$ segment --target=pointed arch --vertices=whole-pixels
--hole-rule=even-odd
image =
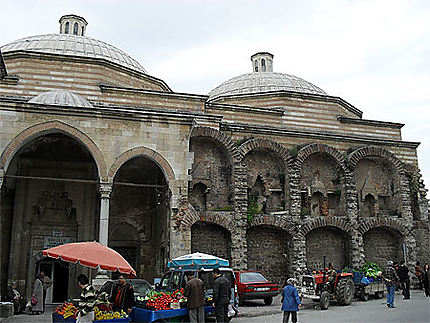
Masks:
[[[112,164],[109,169],[108,178],[113,179],[121,166],[128,161],[133,158],[141,156],[149,158],[153,161],[160,167],[166,178],[170,182],[175,180],[175,175],[173,169],[169,163],[162,155],[155,151],[149,148],[143,146],[139,146],[130,149],[122,153]]]
[[[345,172],[346,168],[344,156],[335,148],[325,144],[317,144],[313,143],[315,144],[310,144],[305,146],[298,152],[295,163],[297,169],[300,171],[302,168],[304,161],[312,155],[316,153],[323,153],[328,155],[337,163],[339,167],[341,167],[342,171]]]
[[[404,237],[408,235],[409,233],[408,229],[404,226],[404,221],[392,218],[375,218],[371,219],[368,219],[362,220],[357,229],[358,231],[359,232],[363,235],[370,230],[376,228],[380,227],[384,227],[392,229],[397,231]]]
[[[262,215],[258,216],[254,216],[252,220],[249,224],[249,227],[252,227],[265,226],[277,228],[287,232],[289,235],[294,236],[296,232],[296,226],[292,223],[283,218],[282,218],[278,216],[267,216]]]
[[[58,120],[54,120],[34,125],[26,129],[20,133],[7,145],[0,158],[0,168],[2,168],[6,171],[10,162],[16,153],[27,143],[36,138],[47,134],[56,133],[61,133],[67,135],[81,143],[91,154],[96,164],[100,180],[101,179],[105,178],[107,172],[107,168],[101,151],[91,138],[78,129],[63,122]]]
[[[349,166],[352,170],[356,170],[355,169],[360,160],[367,157],[380,157],[385,159],[389,161],[396,169],[399,175],[404,175],[404,167],[402,162],[391,152],[384,148],[375,146],[367,146],[358,149],[351,153],[348,157],[348,162]]]
[[[242,144],[239,148],[240,155],[242,160],[249,152],[255,149],[264,148],[272,151],[285,161],[286,161],[291,157],[287,150],[282,146],[276,142],[268,139],[257,138],[248,140]]]
[[[228,135],[224,134],[213,128],[208,127],[204,127],[198,126],[199,127],[194,127],[191,133],[190,138],[201,137],[206,137],[211,138],[216,141],[220,143],[229,153],[233,162],[234,163],[239,162],[241,158],[240,159],[240,154],[234,143]]]

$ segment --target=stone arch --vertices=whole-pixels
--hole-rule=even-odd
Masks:
[[[239,148],[240,155],[242,160],[249,152],[255,149],[264,148],[272,151],[280,157],[285,161],[287,161],[290,157],[290,155],[286,149],[282,146],[276,142],[268,139],[258,138],[256,139],[252,139],[248,140],[242,144]]]
[[[200,252],[214,255],[222,258],[227,259],[231,262],[232,258],[232,232],[221,225],[210,221],[198,221],[191,226],[191,253]]]
[[[180,230],[185,231],[191,230],[192,225],[198,222],[206,222],[218,225],[233,233],[235,230],[236,225],[232,220],[233,215],[229,212],[198,212],[188,201],[186,207],[182,211],[182,219],[180,223]]]
[[[194,137],[207,137],[219,142],[223,146],[224,146],[229,153],[232,159],[233,163],[239,162],[241,158],[240,157],[240,153],[236,147],[234,143],[229,136],[215,129],[208,127],[203,127],[199,126],[193,128],[190,137],[190,139]]]
[[[361,222],[358,227],[357,229],[359,233],[363,235],[368,231],[372,229],[380,227],[384,227],[392,229],[397,231],[403,236],[401,237],[405,237],[410,233],[404,225],[404,221],[399,220],[394,218],[374,218],[372,219],[365,219],[367,220]]]
[[[166,178],[170,182],[175,180],[175,175],[173,169],[169,163],[162,155],[155,151],[149,148],[143,146],[139,146],[130,149],[121,154],[112,164],[109,170],[108,174],[108,178],[113,179],[117,172],[124,163],[135,157],[141,156],[146,157],[152,160],[160,167]]]
[[[354,170],[360,160],[366,157],[380,157],[388,160],[397,170],[399,175],[404,175],[404,167],[402,162],[391,152],[384,148],[375,146],[367,146],[358,149],[351,153],[348,157],[348,163],[351,169]]]
[[[296,228],[294,224],[288,221],[287,220],[277,216],[267,216],[257,215],[259,216],[254,216],[252,220],[249,224],[249,227],[265,226],[274,227],[282,230],[287,232],[289,235],[294,236],[296,232],[295,228]]]
[[[107,168],[101,151],[91,138],[76,128],[58,120],[55,120],[34,125],[26,129],[16,136],[7,146],[3,152],[0,159],[0,168],[6,170],[15,153],[27,143],[37,137],[56,132],[62,133],[71,137],[81,143],[91,154],[96,164],[99,176],[101,179],[105,177],[107,172]]]
[[[328,145],[324,144],[314,144],[316,143],[307,145],[300,150],[297,155],[295,164],[298,171],[301,170],[304,162],[308,157],[316,153],[324,153],[328,155],[333,158],[345,173],[346,167],[344,157],[337,149]]]
[[[341,230],[351,235],[353,233],[353,229],[351,225],[345,220],[341,218],[335,217],[327,217],[323,218],[319,218],[308,222],[302,225],[300,229],[299,233],[301,236],[305,236],[311,231],[315,229],[326,227],[333,227]]]

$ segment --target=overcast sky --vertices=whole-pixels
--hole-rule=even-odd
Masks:
[[[419,161],[426,184],[430,184],[430,1],[397,0],[365,1],[319,0],[311,1],[284,0],[274,1],[199,0],[191,1],[180,0],[128,1],[91,0],[73,1],[43,0],[19,1],[1,0],[0,46],[26,36],[58,32],[60,16],[73,13],[82,16],[88,21],[87,36],[107,42],[127,52],[144,66],[150,75],[163,79],[174,91],[205,94],[225,80],[241,74],[251,72],[250,56],[257,51],[268,51],[274,54],[274,71],[296,75],[318,86],[331,95],[339,96],[364,112],[362,118],[404,123],[402,140],[422,142],[418,149]]]

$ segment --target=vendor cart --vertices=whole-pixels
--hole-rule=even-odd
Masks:
[[[185,308],[181,309],[161,310],[153,311],[138,307],[134,307],[132,312],[130,315],[131,322],[147,323],[154,322],[171,322],[169,323],[178,322],[188,322],[188,309]],[[213,306],[205,306],[205,315],[213,315],[215,310]]]
[[[355,296],[359,298],[363,301],[367,301],[371,297],[379,298],[379,299],[384,297],[384,293],[386,289],[385,284],[381,279],[375,279],[368,276],[368,283],[364,284],[363,281],[364,274],[360,272],[353,272],[354,278],[353,277],[355,288]]]

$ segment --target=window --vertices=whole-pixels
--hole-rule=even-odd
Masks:
[[[162,287],[163,287],[167,288],[169,285],[169,280],[172,273],[170,272],[169,272],[165,274],[161,280],[160,285]]]
[[[264,282],[268,281],[261,273],[255,272],[250,272],[246,273],[241,273],[240,275],[240,279],[242,283],[255,282]]]
[[[84,26],[82,26],[81,31],[81,36],[84,36]]]
[[[78,34],[78,24],[76,21],[74,24],[73,30],[73,34],[76,35]]]
[[[69,33],[69,22],[66,22],[65,27],[64,33],[67,34]]]
[[[255,72],[258,72],[258,62],[256,59],[254,62],[255,68],[254,66]]]
[[[266,63],[265,59],[263,59],[261,60],[262,72],[265,72],[266,70]]]

